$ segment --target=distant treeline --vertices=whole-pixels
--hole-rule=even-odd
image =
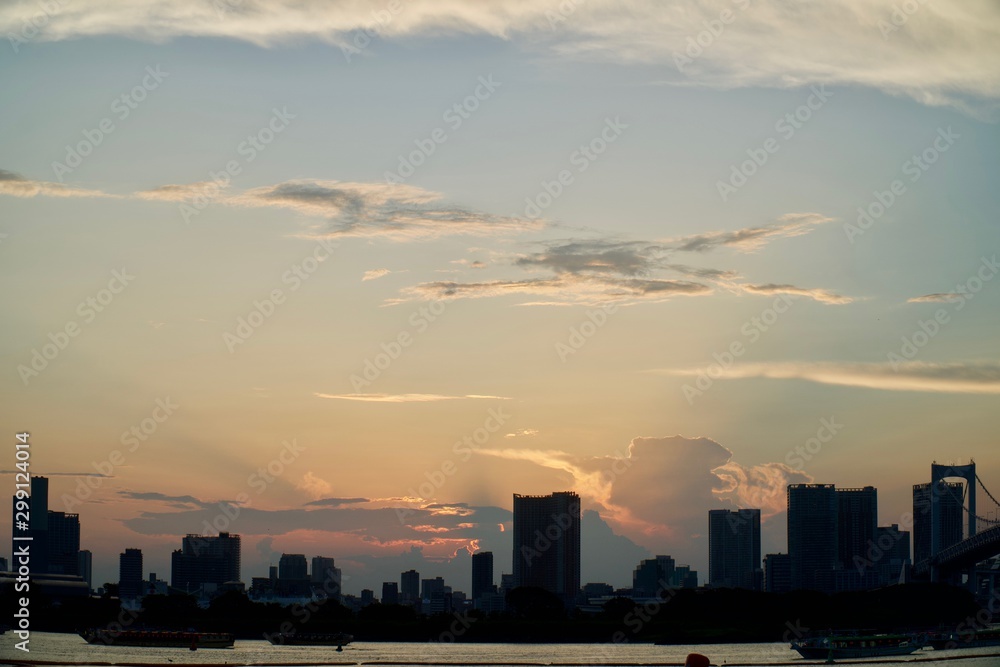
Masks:
[[[424,616],[405,606],[373,604],[355,613],[333,600],[289,606],[251,602],[245,595],[231,591],[215,599],[207,609],[200,609],[193,598],[181,595],[145,597],[141,613],[122,610],[116,598],[67,599],[56,604],[35,593],[31,601],[32,628],[39,631],[74,632],[84,628],[149,628],[231,632],[241,639],[260,639],[275,632],[327,633],[348,632],[358,641],[560,642],[645,642],[684,643],[789,641],[803,635],[833,629],[855,628],[885,631],[968,627],[981,609],[967,590],[941,584],[908,584],[870,591],[827,595],[810,592],[777,594],[727,589],[687,589],[674,591],[668,599],[640,604],[626,598],[613,598],[600,613],[566,612],[558,597],[539,589],[521,588],[509,592],[507,613],[485,615],[477,611]],[[10,619],[15,603],[14,591],[8,589],[2,595],[3,614]]]

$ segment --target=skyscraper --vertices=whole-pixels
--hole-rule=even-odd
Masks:
[[[279,561],[279,580],[284,580],[289,581],[294,580],[303,581],[308,579],[308,564],[305,555],[301,554],[281,554]]]
[[[92,556],[92,552],[88,550],[80,550],[78,560],[78,574],[84,579],[87,584],[88,588],[93,588],[92,581],[92,567],[93,561]]]
[[[420,599],[420,575],[418,571],[412,569],[401,573],[400,586],[401,603],[413,603]]]
[[[221,532],[218,537],[190,534],[182,539],[182,550],[177,550],[172,553],[171,572],[171,586],[186,591],[193,592],[209,584],[217,587],[228,582],[240,581],[240,559],[241,537]]]
[[[939,550],[954,545],[963,539],[964,490],[960,482],[952,482],[939,481],[936,490],[940,505],[940,541]],[[932,519],[931,506],[931,483],[913,485],[913,515],[914,519],[913,530],[913,563],[919,563],[932,555],[931,538],[931,523]]]
[[[867,554],[877,538],[877,490],[870,485],[863,488],[837,489],[838,511],[838,560],[842,569],[860,572],[872,566],[867,558]]]
[[[759,590],[762,584],[761,555],[760,509],[742,509],[737,511],[709,510],[709,584],[713,586]]]
[[[833,590],[833,573],[838,563],[838,500],[835,486],[831,484],[794,484],[787,487],[788,502],[787,535],[790,563],[791,590],[814,590],[828,592]]]
[[[473,601],[478,600],[484,595],[495,593],[494,576],[494,565],[492,552],[486,552],[479,552],[472,555],[472,572],[471,593]]]
[[[31,476],[29,498],[23,500],[21,507],[26,508],[29,515],[28,527],[26,531],[21,528],[25,509],[19,510],[18,499],[15,494],[12,503],[12,537],[30,537],[30,559],[29,566],[31,574],[50,573],[49,554],[48,509],[48,478],[41,476]],[[19,546],[23,546],[24,542],[12,540],[12,554],[16,553]],[[11,567],[17,567],[15,562]]]
[[[398,584],[395,582],[383,582],[382,587],[382,592],[381,601],[383,605],[398,604],[399,602],[399,593]]]
[[[580,531],[581,511],[579,495],[572,492],[557,492],[547,496],[525,496],[513,494],[513,570],[515,586],[532,586],[545,589],[561,597],[567,606],[572,604],[580,588]]]
[[[767,554],[764,559],[764,577],[765,581],[764,590],[769,593],[785,593],[791,591],[791,582],[790,561],[789,554]]]
[[[314,584],[323,582],[333,577],[333,573],[335,569],[335,559],[330,557],[314,556],[311,561],[311,566],[310,579]]]
[[[675,585],[675,560],[667,555],[658,555],[653,559],[647,559],[640,562],[633,572],[633,596],[638,597],[662,597],[662,593]]]
[[[48,550],[49,572],[55,574],[78,575],[80,544],[80,523],[78,514],[69,514],[62,512],[48,511]]]
[[[120,599],[140,597],[143,593],[143,555],[141,549],[128,548],[119,556],[119,595]]]

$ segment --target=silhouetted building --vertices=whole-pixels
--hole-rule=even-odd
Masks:
[[[614,593],[614,588],[610,584],[598,582],[584,584],[582,588],[584,595],[588,598],[612,596]]]
[[[568,607],[573,604],[580,587],[580,533],[581,509],[579,496],[572,492],[557,492],[547,496],[525,496],[513,494],[513,572],[515,586],[532,586],[545,589],[561,597]]]
[[[401,573],[400,586],[400,590],[401,602],[411,604],[420,599],[420,576],[418,571],[412,569]]]
[[[939,481],[936,490],[940,506],[940,551],[963,540],[963,511],[964,500],[963,485],[958,482]],[[931,540],[931,483],[913,485],[913,515],[914,519],[913,530],[913,563],[919,563],[932,555]]]
[[[240,581],[241,569],[240,562],[241,537],[224,532],[217,536],[205,536],[190,534],[182,539],[182,550],[177,550],[172,553],[171,571],[171,585],[175,588],[188,592],[194,592],[207,586],[218,591],[224,583]]]
[[[7,559],[3,557],[0,557],[0,572],[6,572],[10,571],[9,568],[9,564]]]
[[[675,562],[673,558],[667,555],[658,555],[653,559],[647,559],[640,562],[633,572],[633,596],[638,597],[661,597],[663,592],[674,586],[675,576]]]
[[[787,494],[788,498],[787,535],[790,564],[791,590],[813,590],[831,593],[834,587],[833,572],[838,564],[838,500],[835,486],[831,484],[794,484],[788,486]]]
[[[80,576],[86,581],[88,588],[93,588],[92,583],[92,566],[93,562],[92,557],[92,552],[88,550],[80,550],[78,554],[78,575]],[[4,569],[2,566],[0,570]]]
[[[761,556],[760,509],[741,509],[736,511],[709,510],[709,582],[711,586],[760,590],[762,583]]]
[[[361,592],[361,606],[364,607],[368,606],[374,603],[375,601],[374,591],[370,589],[363,589]]]
[[[311,559],[311,569],[310,578],[313,583],[322,583],[326,577],[330,576],[327,571],[333,571],[335,567],[335,562],[334,558],[316,556]]]
[[[383,582],[382,587],[382,592],[381,601],[383,605],[398,604],[399,602],[399,590],[397,582]]]
[[[29,572],[34,575],[50,572],[49,556],[48,507],[48,478],[41,476],[32,476],[30,480],[30,497],[19,501],[15,494],[12,500],[12,555],[15,555],[11,567],[17,570],[18,564],[16,554],[19,548],[26,543],[30,544]],[[27,530],[23,529],[25,512],[28,512]],[[13,539],[18,537],[31,538],[24,540]]]
[[[282,554],[279,560],[279,580],[308,580],[308,566],[306,557],[302,554]]]
[[[788,554],[767,554],[764,559],[764,591],[771,593],[785,593],[791,591],[791,562]]]
[[[479,552],[472,555],[472,571],[471,594],[474,601],[479,599],[484,595],[491,595],[497,591],[494,582],[494,567],[493,552]]]
[[[873,565],[867,555],[870,545],[874,544],[877,536],[877,490],[870,485],[863,488],[837,489],[838,509],[838,558],[842,569],[860,573]]]
[[[421,599],[430,600],[435,593],[444,593],[446,589],[445,583],[443,577],[437,577],[433,579],[421,579],[421,591],[420,595]]]
[[[78,514],[70,514],[49,510],[48,515],[48,534],[49,572],[55,574],[78,575],[80,543],[80,523]]]
[[[119,557],[119,597],[123,599],[140,597],[144,594],[143,579],[143,555],[141,549],[133,548],[127,548]]]

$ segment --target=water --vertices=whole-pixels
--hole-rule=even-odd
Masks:
[[[234,649],[208,649],[111,647],[87,644],[80,636],[69,634],[32,633],[30,654],[14,650],[15,636],[10,632],[0,637],[0,661],[45,661],[60,665],[82,663],[180,665],[279,665],[293,663],[300,665],[371,665],[375,663],[407,665],[446,663],[450,665],[511,665],[520,664],[547,665],[647,665],[682,664],[687,653],[696,652],[708,655],[714,665],[724,666],[791,664],[823,664],[804,660],[784,643],[683,646],[656,646],[649,644],[520,644],[380,643],[359,642],[350,644],[339,654],[331,647],[274,646],[263,640],[238,640]],[[1000,648],[943,651],[923,650],[909,656],[864,660],[864,665],[896,665],[913,662],[923,667],[1000,667]]]

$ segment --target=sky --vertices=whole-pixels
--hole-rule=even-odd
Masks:
[[[94,552],[94,584],[117,580],[118,553],[141,547],[146,571],[169,577],[169,556],[184,534],[226,530],[243,536],[242,577],[263,576],[283,552],[335,557],[349,593],[379,586],[411,567],[468,591],[471,552],[493,550],[498,575],[511,571],[511,495],[576,490],[584,501],[582,579],[627,586],[638,560],[665,553],[707,575],[707,514],[709,509],[762,508],[764,553],[786,550],[785,489],[790,482],[879,487],[879,524],[907,523],[912,484],[930,481],[929,464],[976,462],[983,482],[998,486],[1000,282],[997,173],[1000,159],[1000,7],[988,0],[960,3],[747,0],[524,2],[162,0],[79,3],[27,0],[0,5],[0,290],[3,423],[7,439],[30,432],[32,474],[50,476],[50,508],[80,513],[83,547]],[[13,493],[14,448],[0,468]],[[0,513],[0,540],[10,533],[9,513]]]

